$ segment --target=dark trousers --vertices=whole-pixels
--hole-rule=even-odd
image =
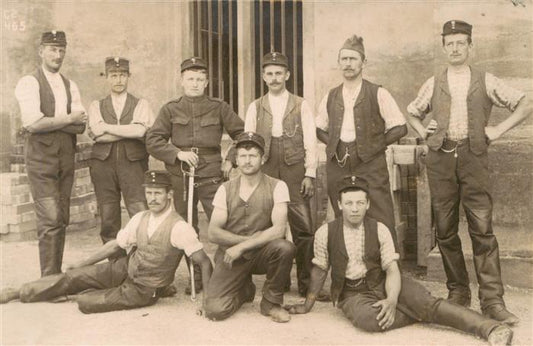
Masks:
[[[336,217],[341,217],[341,212],[338,206],[338,202],[337,183],[344,177],[350,175],[356,175],[367,180],[369,187],[369,193],[370,205],[367,215],[386,225],[391,233],[396,244],[396,234],[392,200],[388,169],[384,153],[379,154],[367,162],[363,162],[358,156],[356,142],[345,143],[340,140],[337,149],[337,156],[341,161],[347,152],[349,155],[344,163],[338,163],[335,157],[328,161],[326,165],[328,194]]]
[[[122,194],[130,218],[137,213],[147,209],[146,199],[143,186],[144,176],[144,172],[148,170],[148,159],[134,161],[130,161],[126,156],[125,150],[124,146],[115,145],[107,159],[103,160],[91,159],[90,164],[91,179],[94,185],[101,221],[100,237],[104,243],[114,239],[121,228],[121,208],[120,203]],[[121,255],[125,255],[124,251]]]
[[[388,330],[403,327],[418,322],[424,322],[433,323],[455,328],[468,333],[487,339],[490,333],[499,323],[467,308],[449,302],[445,300],[436,298],[420,284],[409,278],[402,275],[402,286],[399,297],[394,322]],[[383,332],[376,318],[381,309],[371,306],[380,299],[364,284],[355,289],[345,288],[342,293],[339,305],[345,315],[352,323],[356,327],[369,332]]]
[[[193,192],[193,217],[192,224],[199,236],[198,219],[198,202],[201,202],[206,215],[209,220],[213,210],[212,202],[215,194],[222,181],[221,175],[218,177],[203,177],[195,178],[194,182],[196,185]],[[180,176],[171,174],[171,178],[174,194],[174,204],[176,212],[182,216],[187,221],[188,191],[189,176]],[[200,266],[196,264],[194,265],[195,283],[195,287],[202,287],[201,272]],[[218,165],[220,172],[220,162],[216,162],[209,165]],[[189,266],[190,261],[188,257],[186,257],[187,266]],[[201,171],[196,173],[201,175]],[[212,168],[208,167],[211,172]]]
[[[215,255],[215,268],[212,274],[206,293],[206,304],[205,309],[207,317],[212,320],[224,320],[236,312],[247,299],[251,291],[255,293],[255,289],[249,289],[252,284],[252,274],[266,274],[266,280],[263,287],[263,298],[274,304],[282,305],[284,288],[287,282],[294,258],[295,248],[291,242],[282,239],[278,239],[270,242],[261,248],[245,254],[233,262],[231,268],[223,262],[225,252],[219,248]]]
[[[75,137],[59,131],[43,135],[32,135],[27,139],[25,149],[26,156],[25,160],[27,172],[37,220],[37,233],[39,241],[39,252],[41,276],[51,275],[61,272],[62,261],[64,248],[66,228],[69,224],[70,202],[74,173]]]
[[[151,305],[157,301],[156,289],[143,286],[135,283],[128,277],[127,270],[128,260],[126,256],[115,261],[103,263],[70,270],[64,273],[47,276],[33,282],[28,283],[22,286],[20,292],[20,298],[22,302],[29,302],[48,301],[63,296],[75,294],[86,291],[77,297],[78,308],[85,313],[93,313],[129,309]]]
[[[497,303],[503,303],[503,289],[500,266],[498,244],[492,228],[492,201],[490,189],[487,153],[480,155],[474,155],[469,149],[468,141],[457,147],[457,158],[453,152],[448,153],[441,150],[435,151],[430,150],[426,160],[428,179],[430,188],[433,214],[436,222],[437,236],[437,243],[441,252],[445,271],[447,275],[447,286],[450,291],[456,290],[469,293],[469,280],[458,232],[459,216],[459,204],[462,203],[467,218],[469,235],[472,241],[474,261],[479,289],[479,298],[482,309]]]
[[[304,199],[300,193],[301,183],[305,176],[305,170],[304,163],[300,162],[290,166],[285,163],[284,154],[283,140],[276,138],[272,138],[271,142],[269,158],[267,162],[263,165],[262,170],[267,175],[284,181],[287,185],[289,190],[290,200],[288,207],[288,220],[290,227],[293,240],[296,247],[296,260],[298,287],[299,293],[306,295],[310,279],[310,273],[312,266],[314,234],[315,230],[312,224],[309,199]]]

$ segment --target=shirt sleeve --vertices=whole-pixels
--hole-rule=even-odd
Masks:
[[[285,182],[280,180],[277,184],[275,188],[274,187],[273,196],[274,204],[279,203],[285,203],[290,202],[290,201],[289,191],[287,185]]]
[[[381,266],[384,271],[386,271],[393,261],[399,261],[399,253],[396,252],[393,241],[392,236],[388,228],[383,224],[378,222],[377,230],[378,234],[378,239],[380,244]]]
[[[416,98],[409,104],[407,108],[407,112],[413,116],[423,119],[426,115],[431,109],[431,99],[433,95],[434,87],[434,77],[431,77],[424,83],[420,89]]]
[[[86,111],[81,101],[81,96],[78,88],[76,83],[70,79],[71,104],[71,112],[75,112],[77,111],[82,112],[86,112]]]
[[[327,104],[328,94],[326,94],[320,102],[315,120],[316,127],[322,130],[327,132],[329,127],[329,120],[327,112]]]
[[[184,221],[177,221],[172,230],[171,237],[171,244],[175,247],[179,249],[184,251],[187,256],[191,255],[195,252],[199,250],[203,249],[203,244],[199,240],[197,235],[193,227]]]
[[[225,186],[221,185],[220,185],[216,192],[212,202],[212,205],[217,208],[227,211],[226,194]]]
[[[249,131],[253,132],[256,132],[257,124],[257,112],[255,102],[252,102],[249,106],[247,111],[246,113],[244,129],[247,133]]]
[[[21,78],[17,84],[15,91],[15,95],[20,107],[22,126],[27,127],[31,125],[43,117],[45,116],[40,110],[40,103],[39,84],[35,77],[29,75]]]
[[[328,225],[324,224],[317,230],[314,236],[314,256],[312,260],[312,263],[317,266],[323,270],[328,271],[330,266],[328,252]]]
[[[316,171],[318,164],[317,146],[316,127],[313,113],[311,108],[306,100],[303,100],[301,107],[301,120],[303,129],[303,138],[305,153],[304,165],[305,169],[305,176],[313,178],[316,178]]]
[[[139,124],[143,125],[146,129],[150,128],[153,124],[155,120],[155,116],[148,102],[144,99],[140,99],[134,111],[133,116],[132,123]]]
[[[136,234],[143,214],[145,212],[139,212],[133,216],[123,229],[118,232],[116,239],[119,246],[129,252],[133,246],[137,244]]]
[[[489,97],[492,101],[497,107],[506,108],[512,112],[515,110],[521,100],[526,95],[521,91],[513,88],[507,85],[500,79],[489,73],[486,73],[485,81],[487,93]]]
[[[88,129],[87,134],[88,134],[90,138],[94,140],[95,137],[92,131],[92,127],[100,123],[104,122],[102,115],[101,116],[99,101],[93,101],[90,105],[88,111]]]
[[[385,123],[385,132],[397,126],[406,125],[406,120],[404,116],[400,110],[396,102],[388,90],[380,87],[377,93],[377,97],[381,115]]]

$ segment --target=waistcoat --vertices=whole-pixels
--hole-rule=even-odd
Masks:
[[[363,79],[360,92],[354,105],[353,110],[356,134],[356,141],[357,151],[359,156],[363,162],[367,162],[380,153],[386,151],[385,130],[385,124],[380,112],[377,97],[377,92],[380,86]],[[327,109],[329,121],[329,138],[326,150],[327,157],[330,159],[335,155],[340,138],[344,112],[344,102],[342,92],[343,84],[331,90],[328,96],[327,103]]]
[[[304,99],[289,93],[289,96],[282,123],[283,129],[283,135],[282,135],[284,151],[284,160],[287,165],[292,165],[299,162],[303,163],[305,155],[301,117],[301,106]],[[272,124],[273,118],[269,100],[268,94],[255,101],[257,118],[257,125],[256,132],[262,136],[265,140],[265,162],[268,161],[272,134]]]

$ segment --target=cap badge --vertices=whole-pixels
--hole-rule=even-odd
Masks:
[[[250,132],[248,134],[249,139],[252,139],[253,138],[253,134],[254,133]]]
[[[452,29],[453,30],[455,30],[455,20],[453,20],[451,21]]]
[[[357,176],[351,176],[351,183],[354,184],[355,184],[357,178],[355,177]]]
[[[120,59],[119,57],[115,57],[114,60],[117,68],[118,67],[120,66]]]
[[[192,63],[195,64],[196,64],[196,58],[191,58]]]

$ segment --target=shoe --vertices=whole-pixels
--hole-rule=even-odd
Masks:
[[[187,295],[191,295],[192,291],[192,289],[190,281],[189,282],[185,289],[185,294]],[[195,283],[195,291],[197,294],[201,292],[202,290],[202,284]]]
[[[494,304],[482,309],[483,314],[488,317],[495,320],[506,324],[511,326],[516,324],[519,322],[519,318],[515,315],[507,310],[503,304]]]
[[[512,345],[513,331],[508,327],[504,325],[500,325],[491,331],[488,337],[488,341],[489,345],[494,346],[508,346]]]
[[[331,301],[331,299],[330,294],[326,291],[322,289],[318,294],[315,299],[316,301],[323,302],[327,302]],[[300,296],[304,298],[308,297],[307,296],[307,291],[300,290],[299,293]]]
[[[169,285],[164,287],[162,287],[157,289],[157,295],[159,298],[170,297],[176,295],[177,291],[176,287],[172,284]]]
[[[290,317],[289,313],[278,304],[274,304],[263,298],[260,304],[260,311],[262,315],[266,316],[270,316],[271,320],[275,322],[281,323],[285,323],[290,321]]]
[[[5,288],[0,291],[0,304],[4,304],[12,300],[18,299],[20,296],[20,291],[12,288]]]
[[[471,303],[471,294],[469,290],[467,291],[456,289],[458,290],[453,290],[449,291],[449,292],[447,300],[452,303],[454,303],[458,305],[466,307],[470,307]]]
[[[245,297],[244,302],[253,302],[254,298],[255,300],[256,287],[254,283],[250,280],[249,282],[245,283]]]

